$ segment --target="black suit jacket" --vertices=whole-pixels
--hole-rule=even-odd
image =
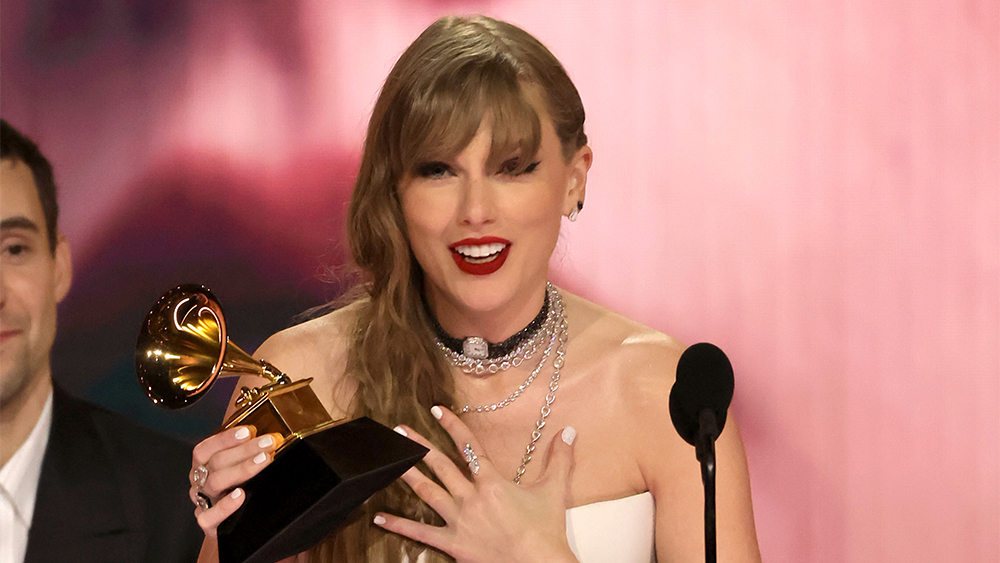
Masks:
[[[54,388],[52,426],[44,456],[24,563],[107,562],[191,562],[196,560],[202,537],[193,514],[194,508],[188,496],[191,449],[189,445],[156,433],[106,409],[72,397],[62,390]]]

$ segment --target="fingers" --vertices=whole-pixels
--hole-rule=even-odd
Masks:
[[[228,449],[218,451],[202,465],[207,468],[207,476],[200,488],[196,482],[192,488],[195,493],[201,491],[213,501],[258,473],[271,462],[275,450],[279,447],[282,440],[279,434],[268,434],[251,440],[244,438],[242,443]]]
[[[576,438],[576,430],[571,426],[567,426],[557,436],[553,437],[552,442],[546,456],[542,474],[538,482],[542,487],[552,485],[557,495],[565,495],[568,490],[569,479],[574,465],[573,444]]]
[[[196,505],[195,514],[199,524],[207,537],[215,538],[217,526],[242,505],[244,494],[242,489],[237,487],[258,473],[272,461],[275,450],[280,446],[282,439],[279,434],[268,434],[258,437],[253,426],[242,426],[222,431],[204,440],[195,447],[193,453],[192,486],[189,490],[189,496]],[[206,496],[209,502],[199,498],[199,494]]]
[[[450,545],[452,533],[448,528],[434,526],[414,521],[389,514],[379,512],[374,518],[373,522],[384,529],[410,538],[450,554]]]
[[[277,434],[269,434],[250,440],[234,448],[217,452],[207,463],[208,475],[202,490],[212,498],[224,495],[229,490],[252,477],[269,464],[273,457],[273,453],[279,446],[281,442],[281,436]]]
[[[273,451],[261,451],[253,457],[245,460],[239,464],[212,470],[209,475],[205,485],[202,489],[203,493],[208,495],[213,500],[224,495],[233,488],[245,482],[257,474],[273,460]]]
[[[452,495],[461,496],[469,494],[473,486],[470,482],[449,457],[444,454],[429,441],[411,428],[402,425],[396,427],[396,431],[426,447],[429,451],[423,460]]]
[[[202,529],[207,537],[211,538],[215,538],[217,534],[217,528],[223,521],[237,510],[244,503],[245,496],[241,488],[236,488],[227,495],[221,498],[209,509],[196,508],[195,515],[199,525]]]
[[[193,460],[195,466],[202,465],[206,466],[211,458],[220,451],[232,448],[246,442],[247,440],[256,435],[256,429],[252,426],[239,426],[239,427],[228,429],[213,435],[196,445],[193,452]]]
[[[458,508],[452,495],[415,467],[411,467],[402,477],[409,487],[439,515],[448,523],[453,522],[458,512]]]
[[[212,456],[206,465],[209,470],[238,464],[244,460],[256,456],[262,452],[271,452],[277,449],[281,444],[283,440],[281,434],[273,433],[250,439],[235,447],[219,451]]]
[[[487,475],[496,476],[496,471],[483,455],[484,450],[473,433],[458,416],[448,409],[440,406],[433,406],[431,410],[432,415],[439,420],[440,424],[450,435],[463,458],[469,461],[470,472],[474,473],[476,477]]]

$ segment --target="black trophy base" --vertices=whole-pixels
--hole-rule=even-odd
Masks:
[[[359,418],[330,428],[286,446],[271,464],[243,485],[246,497],[242,507],[218,526],[219,563],[271,563],[309,549],[325,537],[372,495],[390,484],[427,454],[426,448],[367,418]]]

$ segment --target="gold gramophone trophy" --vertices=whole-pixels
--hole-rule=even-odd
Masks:
[[[218,527],[220,563],[268,563],[304,551],[322,539],[370,496],[391,483],[422,458],[426,448],[367,418],[334,421],[309,385],[311,378],[294,382],[267,361],[255,359],[228,340],[224,314],[218,301],[207,288],[197,285],[181,285],[162,295],[146,317],[137,341],[136,370],[144,391],[153,403],[173,410],[193,403],[209,390],[218,377],[253,375],[268,379],[268,383],[258,388],[242,388],[236,402],[237,409],[222,426],[253,425],[259,434],[280,433],[284,439],[270,465],[241,486],[247,495],[242,507]]]

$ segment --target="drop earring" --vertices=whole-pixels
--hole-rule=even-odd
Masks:
[[[572,210],[568,216],[569,221],[575,222],[578,216],[580,211],[582,211],[583,207],[583,202],[581,199],[577,204],[576,208]]]

